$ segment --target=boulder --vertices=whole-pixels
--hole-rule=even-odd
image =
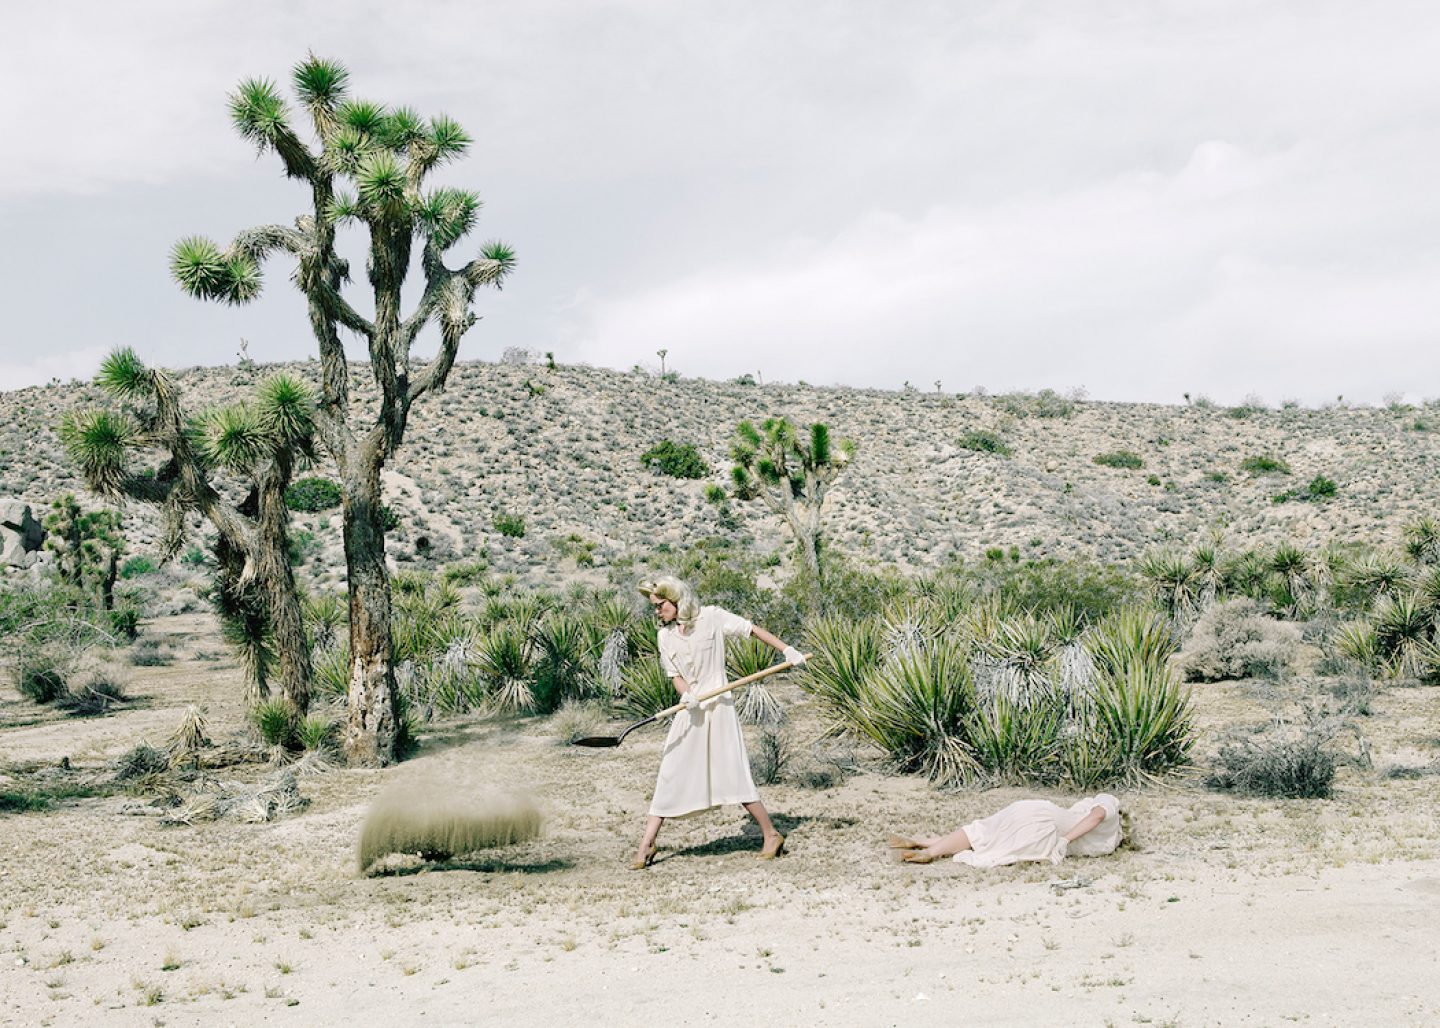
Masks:
[[[44,541],[45,533],[41,525],[33,518],[30,507],[22,501],[11,499],[0,499],[0,564],[21,568],[32,567],[37,561]]]

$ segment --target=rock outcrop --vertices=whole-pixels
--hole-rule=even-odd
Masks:
[[[12,567],[29,568],[39,561],[45,533],[41,525],[33,517],[29,505],[15,499],[0,499],[0,564]]]

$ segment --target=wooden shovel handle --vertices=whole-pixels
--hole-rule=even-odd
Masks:
[[[702,703],[714,697],[724,694],[761,679],[796,666],[789,662],[783,662],[764,669],[718,688],[698,697],[698,701]],[[685,709],[685,704],[681,702],[654,715],[655,719],[666,717]]]

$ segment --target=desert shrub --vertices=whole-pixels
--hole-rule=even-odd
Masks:
[[[191,545],[185,551],[180,560],[188,566],[195,567],[203,566],[207,560],[207,556],[204,550],[200,547],[196,545]]]
[[[526,531],[525,520],[523,516],[503,513],[495,516],[492,522],[495,531],[504,536],[514,538],[520,538],[524,536]]]
[[[918,584],[922,591],[944,590],[947,586],[967,590],[976,596],[992,598],[1010,609],[1043,612],[1060,609],[1078,609],[1088,622],[1098,620],[1108,614],[1139,601],[1141,597],[1140,582],[1120,568],[1091,561],[1047,558],[1017,562],[988,561],[973,565],[955,564]]]
[[[957,445],[961,448],[977,452],[995,454],[1001,456],[1009,456],[1012,451],[1010,447],[998,433],[985,430],[972,430],[967,432],[957,440]]]
[[[133,747],[116,760],[114,767],[116,781],[129,781],[164,772],[170,768],[170,755],[160,748],[141,743]]]
[[[297,725],[294,708],[286,700],[277,698],[261,702],[254,707],[250,713],[251,721],[267,745],[289,747],[294,744]]]
[[[46,810],[57,801],[108,795],[111,791],[110,787],[101,784],[57,781],[25,785],[19,788],[0,790],[0,813],[21,813]]]
[[[723,487],[712,483],[704,486],[703,495],[705,501],[713,505],[720,505],[725,503],[728,499],[728,495]]]
[[[342,493],[338,484],[324,477],[312,476],[297,480],[288,487],[285,494],[285,501],[290,510],[300,512],[318,512],[336,508],[342,505]]]
[[[791,743],[784,729],[772,726],[761,731],[749,751],[750,765],[753,777],[757,785],[773,785],[782,780],[792,757]]]
[[[69,693],[67,678],[70,672],[70,661],[56,652],[46,649],[23,651],[15,658],[14,672],[17,688],[21,695],[37,704],[47,704],[64,699]]]
[[[1280,678],[1292,663],[1298,650],[1300,630],[1292,624],[1278,622],[1263,615],[1254,601],[1243,597],[1218,603],[1205,612],[1196,623],[1181,660],[1185,676],[1190,681],[1215,681],[1244,678]]]
[[[1047,388],[1034,394],[1022,392],[997,396],[995,402],[999,408],[1016,417],[1057,418],[1067,418],[1075,411],[1075,402]]]
[[[136,666],[167,666],[173,659],[174,655],[171,650],[157,639],[147,638],[139,641],[130,650],[129,657],[132,664]]]
[[[603,639],[581,617],[552,610],[534,630],[534,645],[537,658],[534,665],[531,709],[538,713],[550,714],[566,701],[583,699],[595,691],[597,664]]]
[[[699,479],[708,476],[712,470],[693,444],[687,443],[678,444],[666,438],[642,454],[640,460],[645,466],[671,477],[683,479]]]
[[[116,703],[122,703],[127,699],[122,685],[114,679],[104,674],[97,673],[92,675],[78,687],[71,690],[60,702],[71,714],[82,716],[93,716],[105,713]]]
[[[1129,450],[1117,450],[1096,455],[1093,459],[1094,464],[1112,468],[1134,470],[1143,468],[1144,462],[1140,456]]]
[[[507,712],[529,712],[535,705],[533,678],[535,652],[528,624],[507,620],[496,625],[477,643],[474,665],[483,683],[487,700],[499,710]]]
[[[1269,455],[1256,455],[1242,459],[1239,469],[1253,476],[1258,476],[1276,474],[1289,475],[1291,470],[1287,462],[1282,458]]]
[[[1308,499],[1318,502],[1332,498],[1338,493],[1338,486],[1335,481],[1322,474],[1317,474],[1308,484],[1306,488]]]
[[[1324,735],[1311,730],[1297,732],[1278,725],[1271,732],[1257,736],[1237,738],[1221,746],[1208,782],[1213,788],[1261,796],[1283,798],[1327,798],[1331,795],[1336,766],[1335,756],[1327,749]]]
[[[158,569],[156,563],[148,557],[141,555],[137,555],[124,561],[119,570],[119,576],[123,579],[129,579],[153,573]]]

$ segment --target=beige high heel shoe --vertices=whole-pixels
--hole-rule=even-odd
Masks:
[[[888,840],[888,846],[893,849],[904,850],[916,850],[924,848],[922,844],[911,838],[897,835],[891,835]]]
[[[652,865],[656,857],[658,848],[656,844],[652,844],[641,860],[637,860],[631,864],[630,869],[635,871],[647,869]]]
[[[763,847],[758,858],[765,860],[775,859],[783,854],[786,840],[783,835],[777,835],[777,842],[772,846],[768,843]]]

